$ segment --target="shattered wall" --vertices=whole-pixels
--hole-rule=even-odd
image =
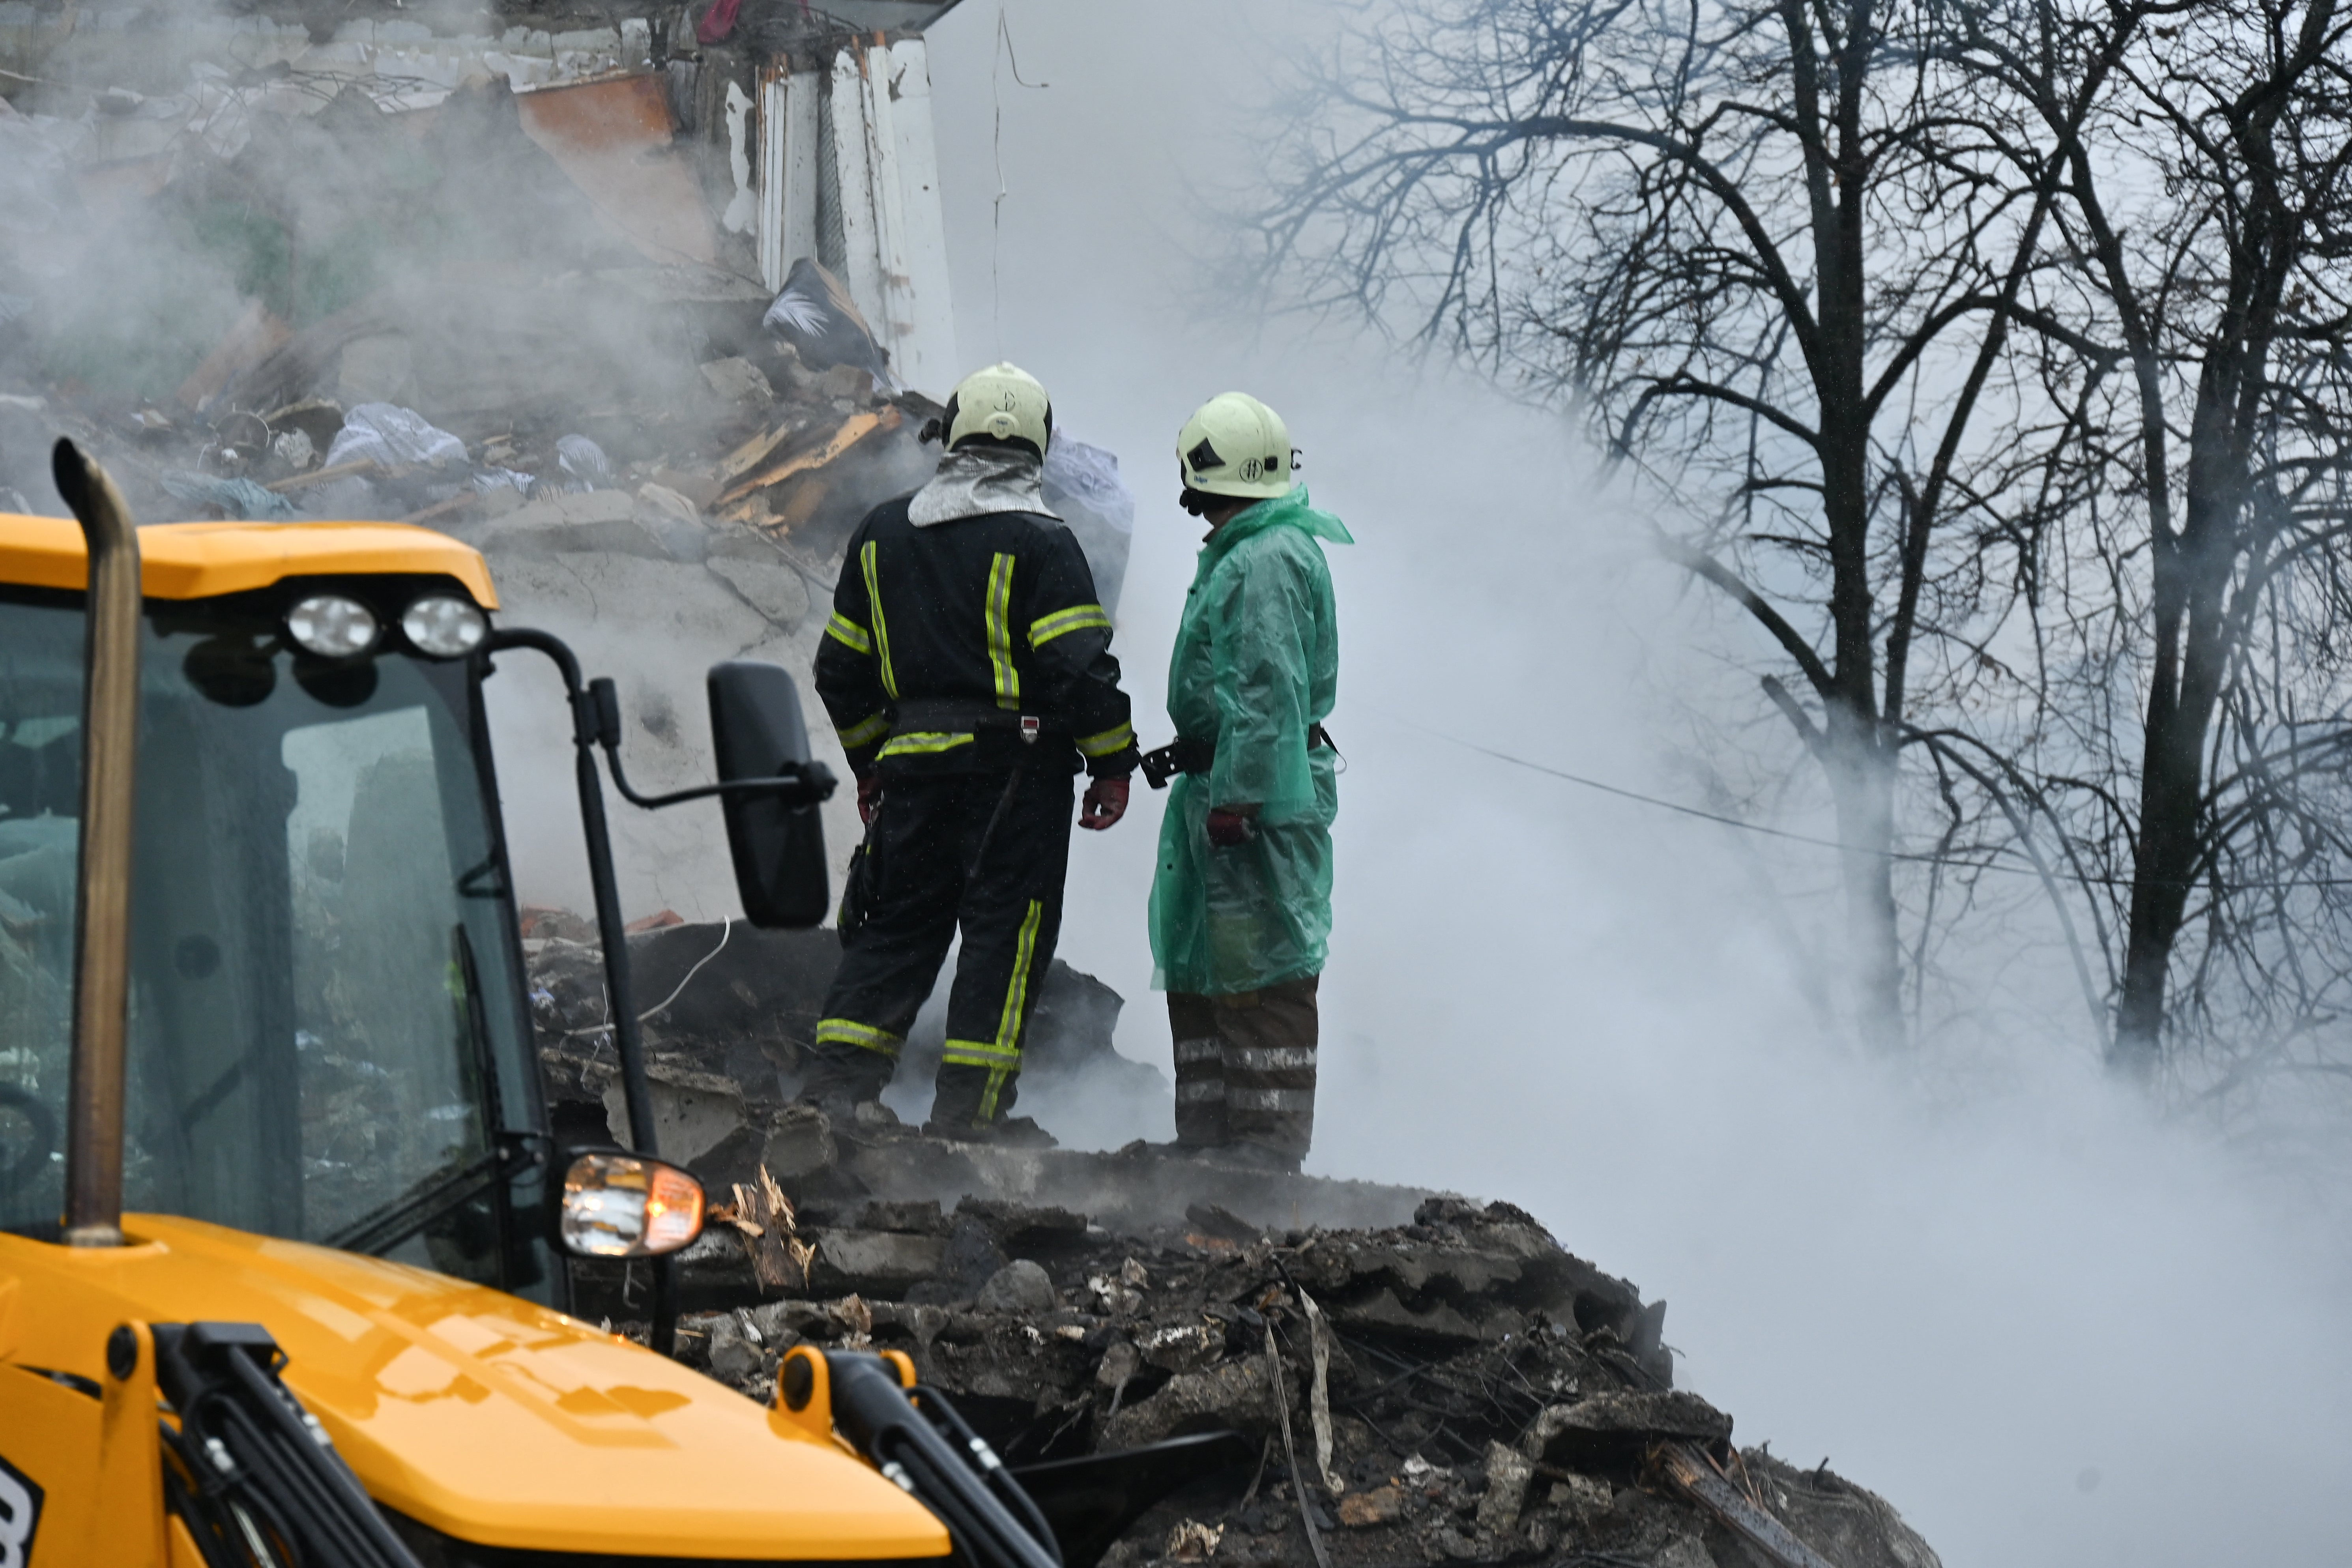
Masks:
[[[936,0],[849,0],[824,12],[754,5],[721,26],[710,6],[403,7],[38,5],[0,3],[0,510],[58,511],[47,475],[50,442],[71,434],[115,470],[140,518],[396,519],[451,531],[489,556],[505,621],[554,630],[623,686],[629,762],[643,784],[675,788],[709,776],[703,671],[723,658],[768,658],[806,679],[843,541],[866,508],[926,479],[933,458],[916,439],[950,378],[952,330],[919,28],[949,8]],[[560,711],[535,669],[492,685],[524,895],[545,902],[585,904]],[[614,815],[624,898],[633,913],[718,917],[732,909],[731,878],[712,805],[657,816]],[[1070,444],[1055,453],[1055,489],[1115,600],[1131,510],[1108,456]],[[836,867],[859,834],[846,796],[826,808]],[[830,731],[811,703],[819,757],[845,772]]]

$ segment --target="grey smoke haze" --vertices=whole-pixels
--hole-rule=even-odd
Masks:
[[[1198,529],[1173,506],[1172,432],[1195,401],[1244,385],[1286,414],[1317,498],[1346,517],[1362,543],[1331,552],[1344,620],[1338,929],[1328,979],[1318,1170],[1454,1186],[1530,1206],[1572,1247],[1668,1299],[1684,1376],[1792,1462],[1830,1461],[1895,1502],[1955,1568],[2016,1564],[2338,1563],[2352,1543],[2334,1461],[2352,1435],[2341,1178],[2327,1160],[2282,1177],[2269,1149],[2225,1146],[2199,1126],[2161,1124],[2099,1080],[2053,925],[2030,906],[1956,964],[1977,1025],[1937,1036],[1916,1070],[1861,1061],[1819,1012],[1796,956],[1834,941],[1827,858],[1574,789],[1432,739],[1405,720],[1686,801],[1704,799],[1679,747],[1740,721],[1754,689],[1714,657],[1746,634],[1642,555],[1629,516],[1600,500],[1563,426],[1357,337],[1218,313],[1188,255],[1214,245],[1192,193],[1244,184],[1255,171],[1245,109],[1279,84],[1287,51],[1317,37],[1319,10],[1206,0],[1179,8],[1006,0],[1026,91],[997,55],[998,7],[973,0],[932,33],[932,73],[964,359],[1014,358],[1046,379],[1067,426],[1119,451],[1140,504],[1118,643],[1149,736]],[[1168,1061],[1141,928],[1159,801],[1140,791],[1129,822],[1076,845],[1063,952],[1130,997],[1122,1048]],[[1006,199],[992,280],[998,104]]]
[[[1898,1505],[1954,1568],[2042,1564],[2342,1563],[2352,1552],[2335,1460],[2352,1439],[2352,1344],[2341,1167],[2158,1122],[2098,1080],[2053,930],[2032,907],[1954,963],[1975,1018],[1899,1073],[1859,1059],[1813,994],[1802,960],[1836,939],[1829,858],[1571,788],[1433,739],[1417,724],[1684,800],[1704,800],[1700,742],[1738,729],[1753,689],[1718,657],[1749,634],[1646,557],[1623,503],[1601,499],[1566,426],[1350,331],[1306,332],[1203,298],[1194,254],[1214,248],[1194,194],[1244,186],[1255,173],[1245,109],[1279,82],[1287,51],[1318,36],[1321,8],[1199,0],[1181,7],[1007,0],[1025,89],[997,54],[998,6],[969,0],[931,35],[940,163],[965,362],[1013,357],[1048,381],[1066,427],[1119,452],[1140,505],[1118,641],[1147,739],[1165,739],[1160,686],[1199,530],[1173,505],[1172,432],[1199,399],[1243,385],[1289,416],[1313,489],[1363,541],[1331,552],[1345,625],[1339,928],[1326,988],[1325,1086],[1315,1170],[1456,1188],[1523,1204],[1575,1249],[1667,1299],[1685,1378],[1792,1462],[1823,1458]],[[1161,798],[1139,790],[1129,822],[1076,842],[1062,953],[1129,996],[1123,1048],[1168,1064],[1141,919]],[[584,905],[561,718],[542,672],[520,663],[495,693],[527,891]],[[78,279],[94,322],[115,332],[156,317],[170,245],[142,234],[85,254],[145,263]],[[724,885],[671,901],[691,917],[732,907]],[[1074,1142],[1158,1129],[1063,1123]],[[225,310],[226,279],[180,280]],[[999,103],[1005,200],[993,214]],[[666,657],[652,644],[628,650],[638,672]]]

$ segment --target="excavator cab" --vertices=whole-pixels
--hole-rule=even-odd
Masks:
[[[395,1259],[551,1302],[561,1276],[546,1223],[548,1163],[529,1157],[542,1126],[481,689],[483,610],[462,578],[428,572],[308,571],[295,550],[297,571],[261,586],[149,601],[142,623],[123,1172],[125,1206]],[[61,1215],[71,1042],[85,615],[80,594],[26,583],[24,563],[0,564],[0,1229],[53,1236]],[[246,542],[226,529],[192,536],[215,550]],[[176,539],[148,547],[168,562]]]
[[[828,1400],[766,1411],[656,1353],[566,1315],[564,1252],[663,1262],[699,1232],[702,1192],[648,1149],[554,1149],[540,1095],[482,686],[499,658],[553,658],[572,700],[583,821],[633,1129],[650,1129],[595,758],[600,745],[624,793],[610,683],[583,681],[572,651],[545,633],[494,628],[495,594],[478,553],[430,531],[374,524],[173,524],[132,531],[105,476],[61,442],[58,474],[81,521],[0,517],[0,1564],[206,1567],[933,1560],[951,1547],[939,1515],[835,1437]],[[817,805],[832,781],[810,761],[790,676],[768,666],[713,672],[721,782],[653,804],[719,795],[753,917],[813,924],[825,900]]]

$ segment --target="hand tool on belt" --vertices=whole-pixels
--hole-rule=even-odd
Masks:
[[[1151,789],[1163,790],[1173,776],[1181,773],[1206,773],[1212,770],[1216,748],[1216,741],[1180,737],[1169,744],[1142,755],[1139,765]],[[1327,729],[1320,723],[1310,724],[1307,734],[1309,749],[1339,750]]]
[[[960,731],[1008,731],[1017,734],[1025,746],[1033,746],[1048,735],[1067,744],[1071,734],[1066,728],[1047,726],[1040,717],[994,707],[976,700],[955,699],[917,700],[901,700],[893,710],[893,733],[933,731],[950,733]],[[987,850],[1030,764],[1030,755],[1025,752],[1007,773],[1004,786],[966,866],[966,878],[976,878]]]

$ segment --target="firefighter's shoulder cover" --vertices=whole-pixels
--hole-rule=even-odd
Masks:
[[[1185,774],[1171,787],[1149,915],[1158,984],[1167,990],[1231,995],[1319,973],[1328,954],[1332,876],[1329,827],[1336,815],[1336,755],[1311,743],[1309,731],[1329,715],[1336,699],[1338,641],[1334,595],[1319,541],[1353,542],[1339,518],[1312,507],[1304,486],[1250,508],[1220,528],[1202,549],[1171,658],[1167,707],[1181,737],[1214,742],[1214,760],[1208,773]],[[1213,850],[1204,826],[1211,807],[1258,805],[1260,831],[1251,844]]]

